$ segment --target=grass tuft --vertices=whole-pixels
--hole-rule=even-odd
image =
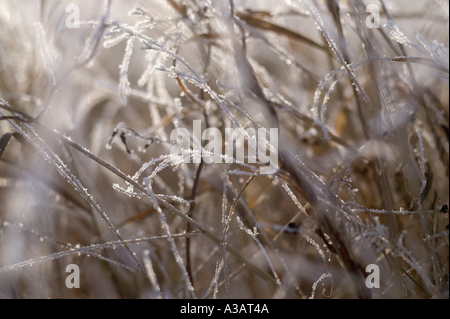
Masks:
[[[373,27],[377,13],[366,10],[373,1],[302,0],[294,1],[193,0],[19,1],[8,0],[0,2],[0,298],[260,298],[337,299],[346,298],[415,299],[448,298],[449,258],[448,202],[449,198],[449,32],[448,1],[378,1],[380,28]],[[224,148],[211,164],[212,140],[198,138],[193,124],[200,122],[202,130],[219,128]],[[274,174],[265,175],[263,156],[255,155],[261,139],[278,160]],[[66,288],[67,266],[72,263],[80,268],[80,288]],[[231,128],[245,137],[233,141],[234,154],[225,154],[226,130]],[[183,140],[172,138],[174,130],[188,132],[189,147],[177,153],[171,150]],[[373,264],[379,271],[379,287],[371,287],[372,274]],[[269,129],[278,129],[278,146],[269,137]],[[239,149],[246,148],[245,162],[240,161]]]

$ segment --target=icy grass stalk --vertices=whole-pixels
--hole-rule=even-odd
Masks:
[[[30,267],[34,265],[49,261],[53,261],[61,258],[74,255],[79,256],[82,254],[89,256],[91,255],[100,259],[108,262],[115,266],[122,268],[134,273],[137,272],[143,273],[141,270],[130,267],[126,265],[94,253],[93,250],[100,249],[100,247],[95,248],[87,247],[83,247],[79,248],[75,248],[66,251],[54,253],[50,255],[40,257],[17,263],[0,268],[0,273],[10,271],[22,269],[28,266]]]
[[[252,238],[257,244],[260,248],[271,270],[273,275],[276,279],[277,285],[281,285],[281,282],[274,268],[269,256],[268,256],[267,252],[264,247],[261,243],[257,238],[256,236],[258,235],[256,226],[253,232],[247,228],[245,226],[239,217],[237,215],[236,219],[238,223],[239,228],[252,237]]]
[[[222,231],[225,235],[227,226],[226,221],[226,215],[228,204],[227,192],[228,188],[228,184],[230,183],[229,178],[229,174],[227,174],[229,168],[229,164],[226,164],[225,171],[224,173],[225,177],[223,180],[222,207],[221,205],[222,211]],[[221,267],[221,262],[220,254],[224,244],[226,244],[226,235],[223,240],[223,245],[222,243],[219,247],[218,259],[217,257],[214,279],[214,294],[213,298],[216,299],[217,297],[219,286],[219,279]],[[229,279],[228,272],[226,269],[224,272],[226,292],[228,297],[230,297],[229,286]],[[223,263],[226,267],[226,251],[223,257]]]
[[[105,12],[102,16],[100,22],[94,30],[91,36],[87,41],[84,51],[81,56],[81,58],[75,67],[76,68],[86,65],[94,58],[97,53],[98,48],[102,39],[107,26],[106,22],[109,18],[112,6],[113,0],[105,0],[105,4],[106,8]]]
[[[184,264],[184,262],[176,246],[175,242],[171,236],[171,233],[165,216],[152,189],[152,185],[149,178],[144,178],[144,183],[147,190],[148,194],[152,200],[154,207],[157,212],[163,229],[169,237],[168,236],[168,241],[170,245],[173,254],[177,263],[180,268],[187,289],[190,293],[193,298],[197,299],[193,285],[190,280],[189,275]]]
[[[127,105],[127,97],[130,93],[130,83],[128,79],[128,71],[132,53],[133,52],[133,48],[135,37],[130,37],[127,41],[125,50],[125,54],[122,63],[119,67],[120,71],[119,76],[119,94],[122,105]]]
[[[164,296],[158,283],[156,275],[154,271],[152,263],[150,257],[150,251],[146,249],[143,253],[143,259],[146,271],[152,285],[158,295],[157,299],[164,299]]]
[[[449,49],[445,48],[444,44],[433,41],[431,46],[427,41],[423,35],[419,34],[416,37],[419,43],[420,44],[415,43],[408,39],[395,23],[392,19],[384,26],[391,31],[390,32],[391,39],[399,43],[408,47],[413,47],[417,50],[424,55],[429,57],[446,70],[448,74],[449,68]]]
[[[311,295],[309,299],[314,299],[315,297],[317,287],[320,282],[327,278],[331,278],[332,277],[331,273],[326,273],[328,274],[322,274],[320,278],[315,282],[314,283],[312,287],[312,291]]]
[[[231,219],[233,215],[237,205],[244,191],[254,178],[256,176],[251,176],[247,181],[240,192],[235,199],[231,207],[228,216],[223,210],[222,218],[223,230],[222,239],[217,260],[216,265],[215,279],[214,294],[214,298],[218,297],[217,296],[220,271],[220,264],[223,262],[226,269],[226,253],[225,248],[227,244],[228,233],[230,226]],[[225,284],[228,295],[229,293],[229,289],[228,272],[225,275]],[[229,177],[227,173],[223,183],[229,183]],[[223,196],[226,197],[226,191],[228,186],[226,185],[224,188]],[[223,205],[222,210],[226,209]]]
[[[4,226],[32,233],[33,235],[38,236],[44,240],[47,240],[61,245],[65,245],[68,250],[47,255],[17,263],[0,268],[0,273],[5,271],[18,270],[28,266],[54,260],[73,255],[79,256],[83,254],[87,256],[92,256],[110,263],[115,266],[134,272],[145,274],[144,270],[136,269],[121,263],[102,256],[94,252],[97,250],[114,249],[120,246],[126,247],[130,244],[136,244],[153,241],[166,240],[170,238],[184,238],[187,236],[193,236],[201,234],[197,232],[191,233],[186,233],[166,235],[161,236],[145,237],[127,240],[122,240],[102,243],[100,244],[93,244],[89,246],[82,246],[77,245],[75,246],[68,244],[62,244],[47,236],[41,236],[35,232],[25,229],[24,227],[15,225],[5,222]]]

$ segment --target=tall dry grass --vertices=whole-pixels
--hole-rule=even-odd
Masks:
[[[448,298],[449,252],[448,213],[449,181],[448,1],[378,1],[382,28],[366,27],[368,1],[355,0],[243,1],[208,0],[88,1],[5,1],[0,6],[0,298]],[[182,157],[171,154],[170,132],[175,128],[192,129],[193,120],[202,120],[202,128],[279,128],[278,171],[272,175],[259,174],[260,164],[182,164]],[[68,289],[65,284],[68,264],[80,266],[80,289]],[[380,288],[366,288],[367,266],[374,263],[380,268]],[[66,7],[73,3],[80,8],[80,28],[68,28]],[[252,147],[251,140],[240,147]]]

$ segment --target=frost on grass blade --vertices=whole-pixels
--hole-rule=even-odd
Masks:
[[[253,240],[257,243],[261,250],[267,262],[268,263],[273,275],[275,278],[278,285],[281,285],[281,282],[275,270],[268,254],[264,247],[258,239],[257,240],[258,231],[256,227],[252,231],[245,227],[243,223],[239,217],[235,217],[238,223],[240,229],[244,231],[250,236],[251,236]]]
[[[449,71],[449,49],[444,46],[445,45],[434,40],[431,45],[429,44],[423,35],[419,34],[418,33],[417,38],[417,39],[426,52],[437,64],[441,66],[448,71]]]
[[[408,46],[406,47],[411,47],[412,43],[411,42],[399,28],[395,23],[395,22],[391,20],[384,26],[390,30],[390,35],[391,39],[399,43]]]
[[[153,266],[150,257],[150,251],[146,249],[143,253],[144,264],[147,272],[147,274],[150,279],[152,285],[156,291],[158,295],[158,299],[164,299],[164,296],[159,285],[157,281],[156,275],[153,269]]]
[[[127,105],[127,97],[130,93],[130,83],[128,77],[128,71],[132,53],[133,51],[134,38],[132,37],[127,40],[127,42],[124,57],[122,63],[119,67],[120,71],[119,76],[119,94],[122,105]]]
[[[130,37],[129,34],[125,33],[123,33],[115,37],[104,41],[103,43],[103,47],[108,49],[119,44],[123,41],[128,39]]]
[[[312,291],[311,295],[309,299],[314,299],[315,297],[316,292],[318,284],[326,278],[332,278],[332,274],[330,273],[326,273],[328,274],[324,274],[315,282],[314,283],[312,287]]]
[[[175,242],[171,236],[169,225],[167,224],[167,220],[158,202],[157,198],[153,192],[151,183],[149,178],[144,178],[144,183],[149,195],[152,200],[154,207],[157,211],[160,222],[165,233],[169,236],[168,240],[173,254],[180,269],[181,270],[183,279],[184,279],[187,290],[193,298],[197,298],[196,297],[195,291],[189,276],[185,267],[184,262],[175,243]]]

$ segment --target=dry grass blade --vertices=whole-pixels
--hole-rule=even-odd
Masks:
[[[328,50],[325,47],[306,37],[300,34],[283,27],[267,21],[257,18],[250,14],[243,12],[237,12],[236,15],[238,18],[244,21],[248,24],[259,29],[271,31],[277,34],[286,36],[287,37],[301,42],[309,45],[320,50],[324,51]]]

